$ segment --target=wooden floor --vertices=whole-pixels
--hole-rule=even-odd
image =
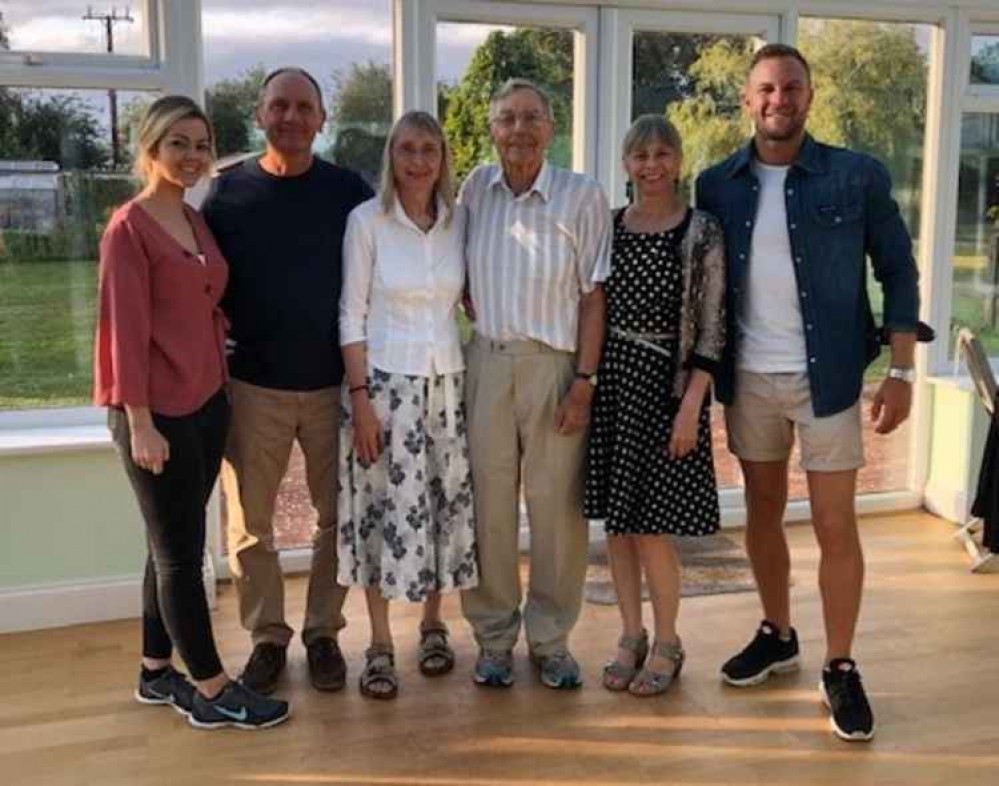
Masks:
[[[748,594],[694,598],[683,601],[680,623],[689,658],[683,677],[669,696],[646,700],[608,693],[599,686],[599,669],[618,635],[616,609],[587,605],[572,642],[588,682],[580,692],[558,693],[539,687],[519,649],[514,689],[498,692],[474,687],[468,676],[475,651],[454,597],[445,602],[460,661],[454,674],[432,681],[421,677],[413,664],[417,609],[400,603],[395,611],[402,689],[396,702],[377,703],[360,697],[355,685],[367,633],[361,596],[353,592],[348,607],[349,627],[341,638],[351,669],[346,692],[321,696],[307,685],[302,647],[296,642],[281,694],[293,701],[294,717],[285,726],[264,732],[196,731],[170,709],[137,705],[131,698],[139,633],[135,622],[110,623],[0,637],[0,784],[267,784],[494,786],[501,784],[903,784],[997,784],[999,778],[999,575],[969,575],[961,549],[950,537],[954,526],[920,513],[867,519],[863,524],[869,581],[856,653],[877,715],[879,735],[871,745],[846,744],[831,737],[815,688],[823,651],[820,608],[815,583],[817,553],[810,527],[791,527],[795,572],[794,600],[806,668],[755,690],[722,686],[716,674],[722,660],[743,644],[759,619],[756,597]],[[225,587],[216,620],[225,662],[238,669],[249,652],[248,640],[235,621],[233,590]],[[304,582],[289,580],[289,599],[294,618],[301,616]]]

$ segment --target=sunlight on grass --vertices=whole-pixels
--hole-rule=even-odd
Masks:
[[[94,261],[59,262],[0,263],[0,409],[89,404],[92,381],[92,353],[95,312],[97,267]]]

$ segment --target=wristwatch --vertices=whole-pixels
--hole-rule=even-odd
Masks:
[[[916,381],[916,371],[913,367],[905,368],[892,366],[888,369],[887,378],[892,379],[896,379],[911,384]]]
[[[596,372],[592,373],[577,370],[575,373],[575,378],[584,380],[589,383],[592,387],[596,387],[598,379]]]

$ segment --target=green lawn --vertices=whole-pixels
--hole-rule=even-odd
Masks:
[[[90,402],[92,379],[92,359],[97,267],[94,261],[69,262],[0,263],[0,410],[50,406],[80,405]]]

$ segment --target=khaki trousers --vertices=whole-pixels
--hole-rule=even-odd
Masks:
[[[337,631],[345,626],[342,609],[348,590],[336,584],[337,560],[336,498],[337,494],[340,392],[336,387],[304,392],[270,389],[232,380],[232,421],[221,476],[227,502],[229,563],[238,593],[242,626],[251,632],[254,645],[265,641],[287,646],[294,632],[285,622],[283,576],[274,542],[273,517],[278,489],[287,469],[293,442],[297,439],[304,454],[308,489],[318,516],[313,534],[311,571],[302,636],[305,645],[320,637],[335,637]]]
[[[586,433],[562,436],[555,431],[555,411],[574,379],[574,356],[535,341],[500,342],[477,337],[468,348],[466,397],[480,573],[479,587],[462,592],[463,611],[481,648],[512,649],[517,641],[522,616],[518,542],[520,489],[523,485],[530,532],[529,583],[523,617],[529,648],[541,656],[563,647],[579,615],[587,562],[588,528],[581,511]]]

